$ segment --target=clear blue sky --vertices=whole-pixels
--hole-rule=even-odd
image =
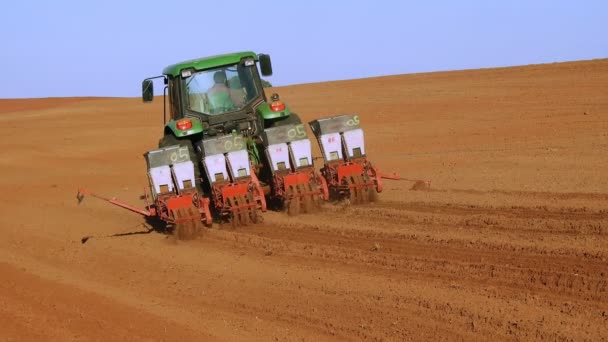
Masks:
[[[275,75],[268,79],[275,85],[282,85],[393,74],[540,63],[608,57],[608,1],[513,0],[407,1],[337,1],[242,1],[166,0],[162,1],[98,0],[22,0],[4,2],[0,14],[0,66],[3,80],[0,84],[0,98],[72,96],[139,96],[141,79],[159,74],[166,65],[183,60],[226,52],[250,50],[272,54]]]

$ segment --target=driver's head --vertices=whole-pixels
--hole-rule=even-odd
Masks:
[[[225,84],[227,77],[225,72],[223,71],[219,71],[215,72],[213,77],[216,84]]]

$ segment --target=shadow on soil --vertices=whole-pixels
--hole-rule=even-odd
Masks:
[[[149,234],[155,232],[167,235],[172,234],[167,228],[165,223],[155,218],[146,217],[145,220],[146,222],[133,227],[134,230],[137,226],[141,229],[126,232],[100,236],[94,235],[85,236],[81,238],[81,243],[84,244],[91,239],[123,237],[128,236],[145,234]]]

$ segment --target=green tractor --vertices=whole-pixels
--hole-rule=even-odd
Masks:
[[[278,209],[284,208],[292,214],[314,210],[328,196],[323,177],[317,175],[313,165],[310,142],[307,137],[305,128],[296,114],[292,112],[276,93],[268,101],[260,75],[269,76],[273,73],[269,55],[247,52],[239,52],[182,62],[166,67],[162,76],[145,79],[142,84],[142,96],[145,103],[153,100],[153,78],[163,78],[165,85],[165,124],[163,137],[159,140],[159,149],[181,146],[193,165],[194,181],[188,184],[197,191],[200,197],[209,199],[212,212],[221,218],[241,225],[259,220],[259,211],[265,211],[267,206]]]
[[[142,210],[113,198],[97,195],[84,188],[79,189],[77,197],[79,202],[89,195],[144,216],[165,222],[169,230],[182,240],[197,236],[203,224],[209,226],[215,221],[230,222],[235,226],[259,222],[262,218],[260,213],[267,209],[284,210],[291,214],[314,211],[324,200],[346,200],[352,203],[363,203],[374,200],[376,193],[382,190],[381,178],[399,179],[396,175],[383,175],[367,160],[363,135],[358,114],[346,114],[310,121],[309,125],[318,143],[324,164],[318,173],[313,163],[312,147],[304,126],[297,115],[274,93],[269,100],[264,93],[262,76],[271,76],[272,68],[269,55],[241,52],[192,60],[168,66],[160,76],[145,79],[142,84],[142,96],[145,103],[154,99],[153,79],[162,78],[164,82],[164,133],[157,148],[145,153],[150,191],[145,194],[146,207]]]
[[[165,92],[168,96],[169,118],[167,116],[167,106],[165,106],[164,121],[164,136],[159,145],[163,147],[173,144],[181,144],[189,146],[194,150],[196,143],[204,138],[237,133],[242,133],[245,138],[259,136],[264,128],[283,124],[300,123],[299,118],[294,114],[279,100],[278,95],[274,94],[273,102],[269,104],[263,89],[263,85],[256,66],[259,62],[263,76],[269,76],[273,73],[269,55],[256,55],[252,52],[243,52],[203,58],[179,63],[164,68],[162,76],[145,79],[142,85],[142,95],[145,103],[153,100],[153,78],[164,78]],[[251,157],[259,163],[259,153],[255,150],[251,150]]]
[[[144,79],[142,86],[143,102],[150,102],[154,99],[153,78],[164,79],[164,133],[158,149],[145,153],[151,190],[155,201],[154,212],[167,222],[201,221],[208,224],[216,219],[242,225],[260,221],[260,212],[268,207],[294,214],[313,211],[326,199],[347,197],[356,202],[364,202],[373,198],[373,190],[381,191],[380,176],[366,159],[363,138],[358,115],[343,115],[311,122],[310,126],[319,143],[325,164],[319,174],[314,167],[310,140],[301,121],[275,93],[268,99],[264,91],[261,76],[272,76],[272,67],[269,55],[240,52],[186,61],[165,67],[161,76]]]

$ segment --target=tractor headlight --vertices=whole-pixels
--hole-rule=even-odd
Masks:
[[[244,60],[244,65],[247,66],[253,66],[255,64],[255,60],[252,58],[248,58]]]
[[[181,71],[181,77],[184,78],[190,77],[192,74],[192,70],[190,69],[186,69]]]

